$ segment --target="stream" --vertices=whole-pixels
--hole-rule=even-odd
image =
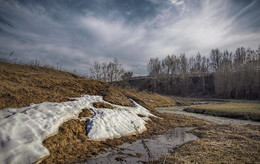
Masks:
[[[173,149],[187,142],[192,141],[197,139],[196,135],[186,132],[195,128],[189,127],[185,128],[177,128],[169,130],[167,133],[160,135],[156,135],[149,139],[140,139],[132,143],[126,143],[119,146],[115,149],[109,149],[104,152],[99,153],[98,155],[87,160],[84,164],[102,164],[111,163],[115,164],[126,163],[142,163],[143,160],[147,162],[158,159],[164,155],[170,154]]]
[[[181,127],[183,128],[177,127],[179,128],[170,129],[166,134],[156,135],[151,138],[147,139],[140,139],[132,143],[125,143],[113,149],[108,149],[89,159],[81,164],[102,164],[111,163],[115,164],[128,163],[141,163],[159,159],[161,156],[169,154],[173,151],[173,149],[181,145],[190,141],[196,140],[198,137],[188,132],[195,128],[191,127]],[[260,122],[251,121],[247,120],[241,120],[223,117],[212,116],[208,115],[186,112],[182,110],[189,106],[173,106],[171,107],[160,107],[156,108],[159,112],[166,113],[181,114],[198,118],[210,121],[221,124],[244,125],[250,124],[255,125],[260,125]]]
[[[162,113],[166,113],[181,114],[194,117],[201,119],[207,120],[210,121],[221,124],[225,124],[240,125],[245,125],[249,124],[256,125],[260,125],[260,122],[253,121],[247,120],[242,120],[230,118],[214,116],[202,114],[194,113],[192,113],[184,111],[182,110],[184,109],[192,106],[174,106],[170,107],[159,107],[155,109]]]

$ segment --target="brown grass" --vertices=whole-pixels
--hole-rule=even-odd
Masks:
[[[135,101],[141,105],[151,110],[152,110],[157,107],[165,107],[172,106],[176,105],[174,101],[171,99],[167,97],[152,93],[136,92],[138,91],[130,90],[124,90],[126,89],[122,90],[123,94],[127,97]]]
[[[87,140],[89,139],[88,138],[86,134],[86,123],[85,121],[75,120],[70,120],[62,125],[59,129],[59,133],[47,139],[43,142],[44,146],[48,148],[51,153],[49,157],[42,162],[43,163],[65,163],[65,161],[73,161],[77,159],[80,159],[88,157],[99,151],[102,147],[100,142]]]
[[[89,117],[93,115],[92,111],[91,111],[88,109],[82,109],[82,112],[79,114],[79,118],[85,117]]]
[[[0,62],[0,109],[11,107],[23,107],[28,106],[32,103],[40,103],[45,101],[54,102],[59,102],[68,101],[69,98],[78,97],[84,94],[95,95],[100,95],[104,96],[104,100],[108,101],[115,104],[129,106],[133,105],[131,101],[127,98],[124,92],[120,89],[114,87],[107,83],[91,80],[87,79],[71,73],[64,72],[42,67],[29,66],[6,63]],[[144,96],[141,93],[140,96]]]
[[[248,119],[256,121],[260,121],[260,103],[254,102],[248,102],[246,103],[242,102],[240,103],[228,102],[229,103],[215,104],[197,105],[184,109],[185,111],[190,112],[205,114],[217,116],[228,117],[242,119]]]
[[[51,155],[44,159],[41,163],[47,164],[52,163],[72,163],[82,161],[87,158],[98,153],[106,148],[114,148],[118,145],[122,144],[126,142],[133,142],[138,139],[145,138],[149,138],[154,135],[161,134],[165,132],[170,128],[181,126],[194,126],[211,125],[211,123],[190,117],[181,115],[171,115],[161,114],[160,116],[166,119],[160,119],[152,117],[147,126],[147,131],[141,134],[137,134],[129,136],[124,136],[120,138],[110,139],[105,140],[107,141],[95,141],[89,140],[86,134],[86,122],[77,120],[71,120],[63,124],[59,129],[59,133],[47,139],[43,142],[45,147],[47,147],[51,153]]]
[[[93,105],[95,108],[104,108],[113,109],[113,107],[109,104],[102,102],[94,102]]]
[[[109,88],[108,86],[107,92],[104,92],[104,100],[110,102],[111,102],[118,105],[127,106],[133,106],[132,102],[128,99],[122,90],[123,89],[116,88],[112,86],[110,86]]]
[[[68,99],[74,97],[78,97],[83,94],[97,95],[101,95],[108,90],[109,85],[105,83],[100,82],[86,79],[70,73],[45,68],[4,63],[0,63],[0,109],[8,107],[22,107],[27,106],[31,103],[40,103],[45,101],[56,102],[68,101]]]
[[[239,103],[230,102],[226,103],[219,104],[215,104],[197,105],[193,107],[195,108],[203,108],[211,110],[227,111],[234,112],[241,112],[252,113],[256,113],[260,114],[260,103],[253,102],[249,103]]]
[[[68,101],[69,98],[78,97],[83,94],[98,95],[102,95],[105,100],[115,104],[127,106],[133,106],[132,102],[127,98],[130,96],[136,100],[140,100],[145,105],[153,107],[150,103],[145,103],[145,97],[149,98],[149,101],[159,100],[155,105],[174,104],[170,99],[164,98],[168,101],[160,100],[160,95],[141,93],[123,90],[114,87],[107,83],[91,80],[69,73],[47,68],[6,63],[0,62],[0,109],[11,107],[22,107],[30,105],[32,103],[40,103],[45,101],[56,102]],[[70,120],[62,125],[58,134],[49,138],[44,141],[44,145],[50,150],[51,154],[48,158],[42,161],[48,163],[63,163],[67,161],[73,162],[74,160],[83,159],[107,146],[104,142],[102,147],[100,146],[101,142],[88,141],[85,131],[86,127],[85,123],[78,120]],[[137,138],[129,136],[121,139],[114,140],[110,140],[107,142],[115,145],[123,142],[126,140],[133,140]],[[88,117],[93,114],[87,109],[83,109],[83,110],[79,117]],[[96,103],[97,107],[108,107],[107,105]],[[158,131],[154,128],[153,128],[152,132]],[[159,131],[162,131],[166,128],[161,128]],[[155,127],[156,124],[150,123]]]
[[[200,137],[200,139],[194,141],[187,144],[183,145],[175,150],[174,154],[161,159],[161,161],[166,159],[166,163],[229,163],[260,163],[260,126],[255,126],[251,125],[243,126],[219,125],[214,125],[210,126],[205,126],[199,127],[191,132]]]
[[[0,62],[0,108],[15,107],[22,107],[27,106],[31,103],[40,103],[46,101],[58,102],[65,101],[72,97],[78,97],[83,94],[98,95],[103,95],[105,100],[115,104],[133,106],[132,102],[127,99],[130,98],[151,110],[152,113],[160,117],[161,119],[152,117],[147,125],[147,129],[144,133],[103,141],[93,141],[89,140],[86,134],[86,122],[74,119],[63,124],[59,129],[59,133],[46,139],[43,143],[49,150],[51,154],[40,163],[73,163],[81,161],[109,147],[114,147],[125,142],[131,142],[141,138],[149,138],[156,134],[160,134],[166,132],[169,128],[180,127],[197,127],[193,132],[201,139],[186,144],[175,150],[175,153],[165,158],[167,163],[239,163],[259,163],[260,149],[260,142],[259,126],[241,126],[219,125],[206,121],[187,116],[174,114],[162,114],[157,112],[153,107],[162,106],[170,106],[176,104],[170,99],[159,95],[119,89],[112,86],[107,83],[100,82],[86,79],[73,74],[45,68],[12,64],[4,63]],[[78,117],[88,117],[92,115],[91,110],[85,109]]]
[[[116,88],[107,83],[87,79],[71,73],[56,70],[42,67],[30,66],[13,64],[0,62],[0,109],[11,107],[23,107],[28,106],[32,103],[40,103],[45,101],[54,102],[59,102],[68,101],[69,98],[78,97],[84,94],[95,95],[102,95],[106,101],[116,104],[120,105],[129,106],[133,106],[132,102],[127,98],[130,97],[136,100],[140,99],[142,101],[150,101],[149,106],[167,105],[174,104],[172,100],[155,94],[149,94],[132,91],[123,90],[118,88]],[[161,100],[162,97],[165,100]]]

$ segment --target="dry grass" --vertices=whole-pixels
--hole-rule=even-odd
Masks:
[[[68,99],[74,97],[78,97],[83,94],[97,95],[101,95],[108,90],[109,85],[105,83],[95,81],[86,79],[70,73],[55,70],[46,68],[20,65],[5,63],[0,63],[0,109],[10,107],[21,107],[28,106],[32,103],[40,103],[45,101],[56,102],[68,101]]]
[[[166,132],[169,128],[180,127],[198,127],[193,131],[200,139],[184,145],[177,149],[174,154],[166,158],[166,163],[191,163],[243,163],[247,162],[252,163],[259,163],[260,149],[260,142],[259,126],[239,126],[219,125],[206,121],[187,116],[174,114],[162,114],[157,112],[153,107],[162,106],[170,106],[176,104],[170,99],[159,95],[119,89],[108,84],[83,78],[73,74],[45,68],[12,64],[4,63],[0,62],[0,108],[13,107],[20,107],[27,106],[31,103],[40,103],[46,101],[58,102],[65,101],[72,97],[78,97],[83,94],[98,95],[103,95],[105,100],[115,104],[133,106],[132,102],[127,99],[130,98],[151,110],[152,113],[163,119],[151,118],[147,125],[147,129],[144,133],[103,141],[93,141],[89,140],[86,134],[86,122],[78,120],[71,120],[63,124],[59,129],[59,133],[46,139],[43,143],[49,150],[51,154],[40,163],[74,163],[81,161],[102,150],[109,147],[114,147],[125,142],[131,142],[141,138],[148,138],[154,135]],[[88,117],[92,115],[91,110],[85,109],[78,117]]]
[[[111,102],[118,105],[127,106],[133,106],[132,102],[128,99],[121,89],[113,87],[114,86],[110,86],[110,88],[109,86],[107,92],[105,92],[103,96],[104,96],[104,100],[110,102]]]
[[[153,109],[157,107],[163,107],[172,106],[176,105],[174,101],[171,99],[167,97],[152,93],[148,93],[133,91],[135,90],[124,90],[126,89],[122,90],[123,94],[127,97],[146,107],[146,108]]]
[[[86,117],[91,117],[93,114],[91,110],[87,109],[82,109],[82,111],[79,115],[79,118]]]
[[[54,102],[59,102],[68,101],[68,99],[74,97],[78,97],[83,94],[96,95],[102,95],[106,101],[120,105],[132,106],[132,103],[125,95],[120,89],[114,87],[107,83],[91,80],[69,73],[47,68],[41,67],[29,66],[6,63],[0,62],[0,109],[11,107],[23,107],[28,106],[32,103],[40,103],[45,101]]]
[[[211,125],[211,123],[190,117],[181,115],[171,115],[161,114],[160,116],[166,119],[160,119],[152,117],[150,121],[148,121],[147,127],[147,131],[141,134],[137,134],[128,136],[124,136],[120,138],[110,139],[105,140],[107,141],[95,141],[89,140],[86,134],[86,122],[77,120],[71,120],[63,124],[59,129],[59,133],[47,139],[43,142],[45,147],[47,147],[52,154],[40,162],[45,164],[56,163],[71,163],[82,162],[89,157],[98,153],[106,148],[113,148],[126,142],[133,142],[138,139],[145,138],[149,138],[155,135],[164,133],[170,128],[182,126],[194,126]]]
[[[203,108],[211,110],[227,111],[234,112],[238,112],[255,113],[260,113],[260,103],[253,102],[251,103],[238,103],[230,102],[228,103],[218,104],[214,104],[198,105],[194,106],[194,108],[198,108],[202,109]]]
[[[84,94],[95,95],[102,95],[106,101],[116,104],[120,105],[129,106],[133,106],[132,102],[127,97],[131,97],[134,99],[144,101],[151,101],[149,105],[152,106],[165,105],[172,105],[174,104],[172,100],[155,94],[141,93],[133,91],[129,91],[116,88],[107,83],[91,80],[75,75],[71,73],[59,71],[52,69],[41,67],[29,66],[6,63],[0,62],[0,109],[11,107],[23,107],[28,106],[32,103],[40,103],[45,101],[54,102],[59,102],[68,101],[68,99],[74,97],[78,97]]]
[[[185,111],[197,113],[212,115],[218,116],[235,118],[242,119],[250,119],[256,121],[260,121],[260,103],[254,102],[248,103],[241,103],[227,102],[229,103],[218,104],[214,104],[198,105],[194,106],[184,109]]]
[[[123,90],[114,87],[107,83],[91,80],[69,73],[47,68],[6,63],[0,62],[0,109],[11,107],[21,107],[28,106],[32,103],[40,103],[45,101],[56,102],[68,101],[69,98],[74,97],[78,97],[83,94],[98,95],[102,95],[105,100],[115,104],[127,106],[133,106],[132,102],[127,98],[131,95],[136,100],[142,101],[144,105],[153,106],[149,103],[145,104],[145,97],[146,97],[152,100],[150,101],[159,100],[155,105],[174,104],[170,99],[166,98],[167,102],[160,100],[161,96],[153,94],[147,94]],[[110,140],[105,143],[89,141],[86,134],[86,122],[82,122],[78,120],[70,120],[62,125],[59,130],[59,133],[45,140],[44,145],[50,150],[51,155],[42,162],[45,163],[63,163],[72,162],[80,159],[84,159],[92,154],[97,152],[106,147],[108,143],[115,145],[120,144],[128,140],[134,140],[137,138],[131,136],[121,138],[123,139]],[[88,117],[92,115],[91,111],[87,109],[83,109],[83,111],[78,117]],[[157,131],[162,132],[166,129],[161,127],[160,130],[156,130],[156,124],[150,123],[153,130],[146,133],[151,134]],[[96,103],[97,107],[110,107],[110,106],[98,103]],[[104,146],[100,146],[101,143]]]
[[[51,152],[49,157],[42,161],[42,163],[63,163],[71,161],[72,162],[77,159],[82,159],[89,157],[95,153],[96,152],[100,151],[101,148],[105,148],[104,146],[100,146],[102,142],[92,141],[88,140],[88,138],[86,134],[86,123],[85,121],[75,120],[70,120],[62,125],[59,129],[59,133],[45,140],[44,139],[43,145],[48,148],[50,152]]]
[[[246,126],[217,125],[216,125],[210,126],[203,126],[191,131],[196,135],[200,137],[200,139],[194,141],[181,146],[180,148],[177,148],[173,154],[167,157],[166,155],[166,163],[228,163],[260,163],[260,126],[254,126],[250,125]],[[161,161],[165,159],[162,158]]]
[[[94,102],[93,105],[95,108],[104,108],[113,109],[113,107],[109,104],[102,102]]]

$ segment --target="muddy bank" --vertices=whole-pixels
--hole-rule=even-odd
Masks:
[[[183,111],[189,112],[203,114],[215,116],[224,117],[239,119],[245,120],[260,121],[260,114],[254,113],[253,113],[241,112],[243,113],[237,112],[221,111],[205,109],[195,108],[189,107],[182,110],[185,110]]]

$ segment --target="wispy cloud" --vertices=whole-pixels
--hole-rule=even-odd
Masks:
[[[4,56],[15,50],[16,56],[25,61],[32,59],[46,59],[50,64],[63,63],[63,68],[74,70],[75,69],[82,73],[88,72],[90,64],[95,60],[104,61],[110,61],[116,56],[124,66],[138,74],[146,74],[146,65],[150,57],[163,57],[169,54],[177,54],[185,52],[188,56],[196,54],[199,50],[203,55],[208,55],[210,50],[217,47],[221,49],[233,49],[240,46],[247,46],[255,47],[259,45],[260,35],[259,1],[252,1],[237,3],[231,1],[221,0],[217,1],[209,0],[167,0],[163,1],[149,0],[142,4],[137,1],[123,1],[126,3],[121,3],[121,1],[114,0],[109,3],[103,0],[95,1],[78,1],[73,4],[62,3],[58,1],[51,3],[47,3],[35,1],[35,3],[24,3],[12,0],[0,3],[0,56]],[[94,9],[89,9],[90,5]]]

